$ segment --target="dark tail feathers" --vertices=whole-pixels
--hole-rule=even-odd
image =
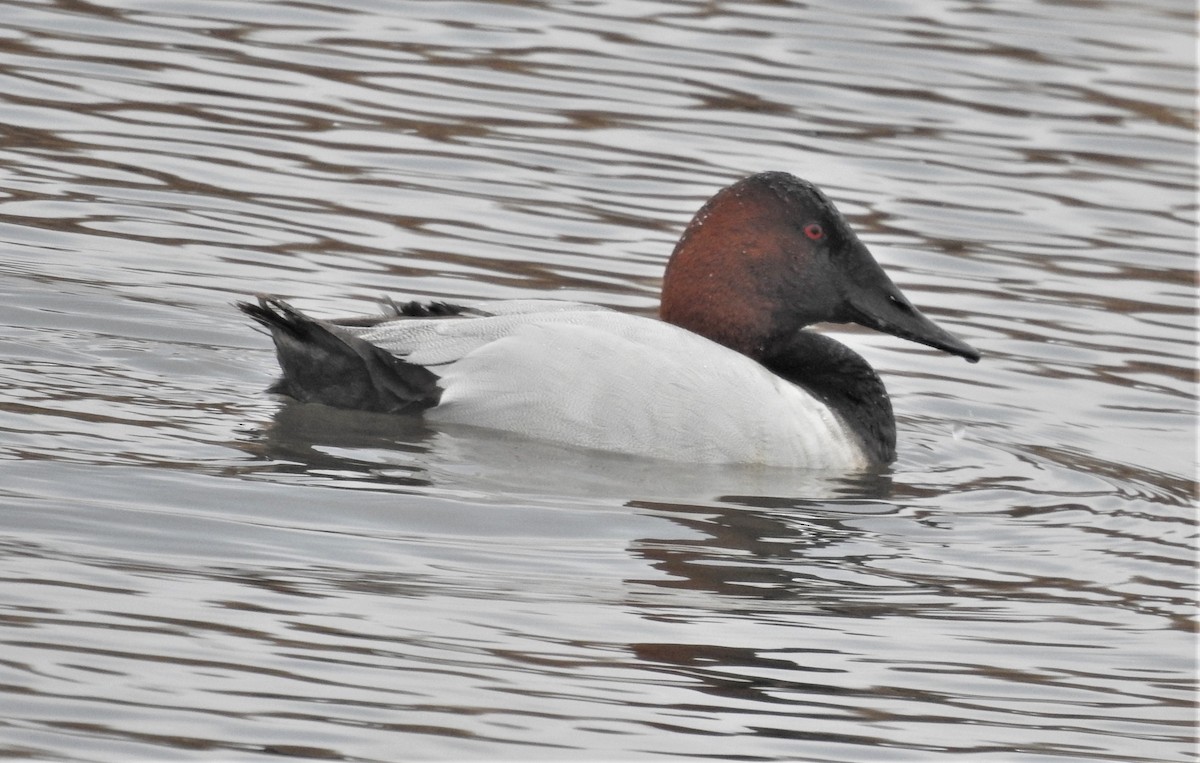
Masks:
[[[257,303],[237,302],[237,308],[271,331],[283,377],[270,389],[304,402],[320,403],[340,408],[392,413],[415,412],[437,404],[441,393],[437,376],[422,366],[410,363],[361,339],[331,323],[312,319],[279,298],[260,295]]]

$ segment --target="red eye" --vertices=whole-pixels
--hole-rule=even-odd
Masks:
[[[810,223],[803,228],[804,234],[811,240],[818,241],[824,238],[825,233],[821,225],[816,223]]]

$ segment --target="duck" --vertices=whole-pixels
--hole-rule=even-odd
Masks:
[[[269,391],[306,403],[427,419],[431,424],[468,425],[573,447],[693,464],[739,464],[791,468],[857,470],[884,467],[896,458],[896,427],[892,405],[882,380],[866,360],[841,342],[808,328],[817,323],[853,323],[977,362],[981,353],[922,314],[894,284],[831,201],[816,185],[783,171],[767,171],[742,178],[712,195],[687,225],[666,265],[657,319],[586,303],[553,299],[525,299],[466,303],[387,300],[378,314],[335,319],[315,319],[279,297],[265,294],[236,306],[271,334],[282,375]]]

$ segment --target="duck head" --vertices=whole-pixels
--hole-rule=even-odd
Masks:
[[[892,282],[829,199],[812,184],[782,171],[752,175],[718,192],[697,213],[677,244],[665,272],[660,312],[661,318],[760,360],[803,327],[818,322],[855,323],[977,361],[980,353],[921,314]]]

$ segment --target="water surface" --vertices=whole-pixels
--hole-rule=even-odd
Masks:
[[[235,2],[4,0],[0,16],[0,755],[72,761],[309,758],[384,761],[403,759],[1081,760],[1195,760],[1195,7],[1185,2],[842,3],[835,8],[744,2]],[[827,326],[882,372],[899,415],[899,461],[866,475],[671,466],[282,403],[263,393],[276,371],[271,346],[230,303],[269,290],[323,316],[369,311],[378,296],[461,299],[555,296],[652,314],[665,259],[687,219],[716,188],[763,168],[792,171],[825,187],[911,300],[986,355],[975,367],[878,333]]]

